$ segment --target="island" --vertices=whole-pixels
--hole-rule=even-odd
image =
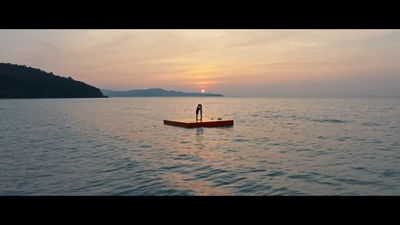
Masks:
[[[80,81],[77,81],[70,77],[64,77],[55,75],[51,72],[46,72],[42,70],[24,65],[20,65],[8,63],[0,63],[0,98],[108,98],[104,96],[100,89],[92,86]]]
[[[150,89],[140,90],[121,91],[117,91],[102,89],[101,91],[106,95],[110,97],[225,97],[221,94],[205,93],[188,93],[177,91],[169,91],[159,88],[152,88]]]

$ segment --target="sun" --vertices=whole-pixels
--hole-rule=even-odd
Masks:
[[[201,93],[204,93],[205,92],[204,88],[202,91],[201,89]]]

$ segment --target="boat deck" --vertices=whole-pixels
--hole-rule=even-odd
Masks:
[[[206,127],[218,127],[233,126],[235,121],[231,120],[219,120],[211,118],[203,118],[201,122],[200,120],[196,121],[195,119],[172,120],[164,120],[164,124],[174,126],[189,128]]]

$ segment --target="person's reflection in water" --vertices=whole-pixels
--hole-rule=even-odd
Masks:
[[[198,143],[196,145],[199,149],[203,149],[204,148],[203,139],[203,133],[204,129],[202,128],[196,128],[196,136],[197,136],[196,138]]]

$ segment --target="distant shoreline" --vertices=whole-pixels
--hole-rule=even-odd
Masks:
[[[14,98],[0,98],[0,100],[24,100],[47,99],[87,99],[120,98],[200,98],[213,97],[232,98],[261,99],[400,99],[400,96],[344,96],[335,96],[325,97],[321,96],[321,97],[314,96],[314,97],[286,96],[281,97],[275,96],[268,96],[263,97],[257,96],[205,96],[119,96],[111,97],[108,96],[104,97],[90,97],[68,98]]]
[[[100,91],[100,89],[80,81],[75,80],[71,77],[64,77],[56,75],[51,72],[47,72],[37,68],[27,67],[29,66],[7,63],[0,63],[0,98],[9,99],[42,99],[65,98],[106,98],[107,96]]]
[[[202,97],[200,98],[211,97],[226,97],[224,96],[120,96],[110,97],[106,96],[106,97],[87,97],[80,98],[82,97],[76,98],[36,98],[0,98],[0,100],[5,100],[20,99],[20,100],[24,99],[28,100],[37,99],[87,99],[112,98],[195,98]]]
[[[167,98],[193,98],[202,97],[200,98],[209,97],[226,97],[224,96],[115,96],[111,97],[108,98],[164,98],[166,97]]]
[[[106,98],[110,98],[105,96],[106,97],[75,97],[77,98],[70,97],[66,97],[62,98],[64,97],[54,98],[0,98],[0,100],[21,100],[25,99],[25,100],[42,99],[93,99]]]
[[[102,93],[107,96],[112,97],[223,97],[225,96],[221,94],[207,93],[187,93],[179,91],[169,91],[159,88],[151,88],[149,89],[140,89],[125,91],[118,91],[103,89],[101,89]]]

